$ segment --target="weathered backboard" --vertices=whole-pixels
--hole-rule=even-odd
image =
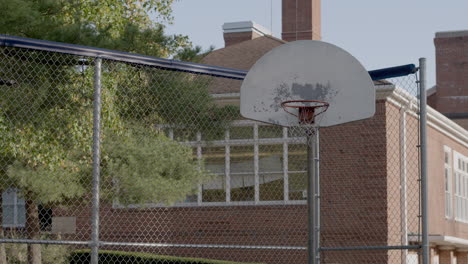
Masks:
[[[284,126],[292,126],[299,125],[298,118],[285,112],[281,106],[282,102],[290,100],[315,100],[328,102],[330,105],[326,112],[320,115],[320,122],[318,126],[325,127],[368,118],[373,116],[375,112],[375,88],[369,74],[356,58],[337,46],[322,41],[306,40],[301,40],[282,45],[270,51],[257,61],[248,73],[242,84],[240,94],[240,112],[243,117],[259,121]]]

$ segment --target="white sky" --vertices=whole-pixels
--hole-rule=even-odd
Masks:
[[[428,61],[428,88],[435,84],[434,46],[433,39],[436,31],[468,30],[468,0],[385,0],[322,0],[322,40],[336,45],[346,50],[352,54],[369,70],[395,66],[412,63],[417,65],[419,57],[426,57]],[[176,0],[174,7],[175,24],[167,26],[167,33],[188,35],[194,44],[207,48],[212,44],[217,48],[224,47],[221,25],[226,22],[231,22],[251,20],[272,30],[274,36],[280,37],[281,27],[281,0]]]

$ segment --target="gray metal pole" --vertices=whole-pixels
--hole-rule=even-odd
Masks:
[[[318,245],[318,236],[319,236],[317,227],[318,225],[317,221],[319,218],[319,214],[317,204],[317,185],[318,169],[317,165],[318,161],[317,157],[318,141],[318,129],[314,128],[310,128],[307,132],[307,180],[307,199],[308,221],[308,264],[319,264]]]
[[[422,264],[430,264],[429,255],[430,247],[429,249],[428,232],[428,189],[427,166],[427,127],[426,106],[427,102],[426,93],[426,58],[420,58],[419,61],[420,82],[419,84],[420,92],[419,90],[420,98],[420,142],[421,164],[421,199],[422,235]]]
[[[320,142],[319,127],[317,127],[315,131],[315,135],[314,160],[315,164],[314,173],[314,180],[313,184],[315,188],[315,192],[314,196],[315,200],[314,207],[314,236],[315,234],[314,241],[314,246],[316,262],[318,264],[320,263],[320,223],[320,165],[320,152],[319,154],[320,146]]]
[[[99,195],[100,183],[100,137],[101,129],[100,125],[101,109],[101,69],[102,61],[100,58],[96,58],[95,62],[94,81],[93,125],[93,163],[92,178],[93,176],[92,185],[92,216],[91,223],[92,229],[91,240],[91,264],[98,264],[99,233],[99,201],[100,193]]]

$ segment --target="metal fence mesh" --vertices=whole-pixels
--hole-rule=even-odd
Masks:
[[[321,172],[322,202],[321,207],[322,247],[328,249],[322,253],[323,263],[418,263],[418,250],[401,249],[401,246],[416,246],[421,244],[420,201],[419,146],[419,126],[417,112],[417,101],[411,97],[417,93],[416,76],[412,75],[376,83],[377,94],[376,113],[373,118],[330,128],[322,129],[321,150]],[[407,98],[388,98],[386,93],[396,88],[400,95]],[[391,251],[389,247],[395,247]]]
[[[2,189],[2,240],[0,257],[11,263],[58,263],[89,263],[93,237],[93,162],[93,125],[96,79],[96,60],[100,63],[101,105],[100,125],[99,262],[106,263],[221,263],[214,260],[232,261],[227,263],[307,263],[307,210],[306,141],[303,129],[278,127],[241,119],[237,97],[227,103],[220,94],[213,96],[212,91],[217,87],[239,82],[230,79],[104,59],[1,46],[0,61],[0,152],[0,185]],[[415,98],[417,87],[415,75],[377,82],[376,116],[367,120],[321,129],[321,229],[322,263],[417,263],[417,250],[374,250],[369,247],[420,245],[419,153],[418,106]]]

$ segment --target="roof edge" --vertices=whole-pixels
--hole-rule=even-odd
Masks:
[[[401,108],[404,108],[416,117],[418,118],[419,104],[417,98],[412,95],[403,89],[392,84],[380,85],[376,86],[376,100],[386,100]],[[429,106],[427,106],[427,115],[428,125],[466,147],[468,147],[468,131],[436,110]],[[240,93],[229,93],[227,94],[217,94],[212,96],[217,100],[222,100],[240,98]]]
[[[459,37],[463,37],[468,36],[468,30],[456,30],[452,31],[446,31],[436,32],[435,37],[438,38],[448,38]]]
[[[451,138],[462,145],[468,148],[468,131],[444,115],[428,105],[427,106],[427,117],[428,125],[437,130],[443,134]],[[377,88],[377,92],[386,93],[386,98],[401,108],[405,108],[418,118],[419,107],[419,103],[416,97],[412,95],[408,92],[401,88],[394,85],[385,85],[381,88]]]

